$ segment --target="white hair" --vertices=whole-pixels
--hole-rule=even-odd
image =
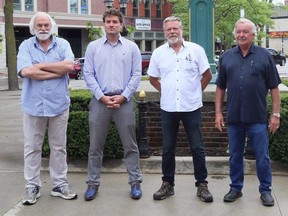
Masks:
[[[175,21],[179,22],[179,25],[181,29],[182,27],[182,22],[180,18],[175,16],[170,16],[166,18],[165,18],[163,22],[163,27],[165,30],[165,24],[170,21]]]
[[[235,24],[233,32],[232,32],[235,37],[236,35],[236,29],[238,24],[241,23],[248,23],[251,27],[252,32],[255,36],[256,38],[257,33],[255,24],[250,20],[245,18],[240,18]]]
[[[51,27],[50,31],[52,35],[57,33],[57,27],[56,23],[49,14],[48,14],[44,12],[37,12],[31,19],[29,23],[29,29],[31,34],[34,35],[35,35],[34,26],[35,28],[35,19],[39,16],[47,16],[50,21]]]

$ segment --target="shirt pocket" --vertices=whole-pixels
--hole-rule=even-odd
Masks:
[[[253,62],[253,60],[250,65],[250,71],[251,69],[250,75],[253,76],[260,76],[264,69],[263,66],[264,65],[257,62]]]

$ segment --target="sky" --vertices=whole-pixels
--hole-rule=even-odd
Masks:
[[[283,3],[284,5],[284,0],[273,0],[274,3]]]

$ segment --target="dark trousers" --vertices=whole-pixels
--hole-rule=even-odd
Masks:
[[[194,173],[196,181],[196,187],[201,183],[206,183],[207,173],[204,148],[202,139],[201,126],[201,110],[200,109],[190,112],[168,112],[161,110],[162,123],[163,143],[162,165],[162,169],[163,175],[162,180],[168,182],[172,185],[174,185],[175,167],[175,153],[177,138],[179,127],[180,121],[182,121],[187,135],[189,147],[192,154],[193,161],[194,167]]]

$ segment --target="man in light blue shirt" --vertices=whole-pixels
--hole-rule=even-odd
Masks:
[[[32,18],[29,24],[31,34],[35,36],[26,40],[21,43],[17,57],[17,67],[18,75],[23,78],[22,93],[22,109],[24,113],[23,123],[24,133],[24,176],[26,180],[26,188],[24,197],[22,203],[25,205],[35,204],[40,195],[41,180],[40,179],[41,157],[42,147],[46,130],[48,128],[48,134],[50,150],[50,156],[49,169],[52,182],[52,188],[51,195],[60,197],[68,200],[77,198],[77,194],[72,193],[68,185],[67,175],[66,148],[66,135],[69,112],[70,99],[68,88],[69,81],[68,72],[72,70],[74,57],[69,43],[63,39],[51,35],[56,32],[56,24],[50,16],[43,12],[38,12]]]
[[[104,27],[106,34],[104,37],[90,43],[87,48],[85,56],[84,71],[84,78],[88,87],[93,94],[89,109],[89,120],[90,146],[88,158],[88,177],[87,181],[88,187],[84,196],[86,201],[92,200],[96,197],[100,183],[100,179],[103,156],[103,150],[109,127],[110,121],[114,121],[118,130],[124,150],[124,159],[129,177],[128,183],[132,186],[130,196],[134,199],[140,199],[142,195],[140,184],[142,181],[142,175],[139,164],[139,152],[136,139],[135,130],[135,109],[133,101],[131,98],[139,85],[141,80],[141,56],[140,51],[135,43],[120,36],[120,31],[123,24],[123,16],[119,10],[112,8],[104,13],[103,17]]]

